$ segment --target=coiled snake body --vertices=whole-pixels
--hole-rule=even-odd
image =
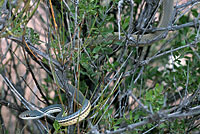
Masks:
[[[27,111],[23,112],[18,116],[22,119],[30,120],[28,119],[38,119],[44,116],[49,116],[47,115],[53,113],[57,112],[61,112],[55,118],[61,126],[67,126],[75,124],[79,121],[81,121],[86,118],[90,111],[91,107],[90,101],[85,98],[82,93],[72,86],[68,84],[68,88],[70,92],[70,93],[74,94],[75,92],[75,99],[82,107],[76,112],[70,115],[66,115],[66,113],[63,117],[63,108],[61,104],[54,104],[39,110]],[[157,27],[159,28],[166,27],[167,27],[170,22],[171,14],[172,16],[173,6],[174,0],[163,0],[162,5],[163,7],[161,11],[161,18]],[[147,34],[143,35],[139,41],[137,41],[137,35],[131,35],[131,39],[128,44],[132,46],[137,46],[135,45],[142,46],[147,45],[153,43],[155,38],[162,35],[164,31],[156,31],[155,33]],[[96,39],[89,39],[90,44],[99,44],[103,42],[107,42],[111,40],[119,41],[121,41],[125,39],[126,38],[122,36],[120,40],[118,38],[118,34],[113,34],[115,35],[108,35],[105,39],[105,37],[100,36]]]
[[[90,101],[85,98],[81,92],[76,89],[76,88],[69,84],[67,84],[67,88],[68,88],[70,93],[75,96],[75,100],[82,106],[79,110],[72,114],[67,116],[62,116],[64,111],[63,108],[63,107],[61,104],[57,104],[51,105],[42,109],[38,110],[28,111],[28,110],[20,114],[19,117],[22,119],[28,120],[33,119],[37,119],[41,118],[45,116],[50,116],[48,115],[57,112],[61,112],[56,116],[55,120],[62,126],[67,126],[75,124],[79,121],[81,121],[86,118],[90,111],[91,107]]]

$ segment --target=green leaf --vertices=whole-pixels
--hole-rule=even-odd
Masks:
[[[118,119],[114,124],[115,126],[121,124],[123,120],[124,119]]]
[[[58,122],[59,121],[54,121],[53,126],[56,131],[57,133],[61,127]]]
[[[140,115],[141,114],[135,114],[134,119],[134,121],[137,121],[139,119]]]
[[[101,46],[96,46],[93,50],[92,54],[93,53],[97,53],[101,50]]]
[[[192,10],[192,15],[195,17],[199,16],[198,15],[197,9],[192,9],[191,12]]]
[[[126,17],[122,25],[123,30],[124,29],[128,28],[129,24],[129,21],[130,17]]]
[[[129,115],[130,120],[133,120],[133,116],[132,111],[129,111],[129,113],[130,117]]]
[[[150,91],[146,93],[146,100],[152,101],[150,100],[152,100],[153,92],[151,89]]]

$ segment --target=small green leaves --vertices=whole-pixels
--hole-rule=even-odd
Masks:
[[[148,106],[150,105],[154,108],[152,109],[157,111],[161,109],[159,108],[162,108],[164,101],[164,97],[162,93],[163,91],[163,86],[158,84],[156,84],[155,88],[150,90],[146,92],[145,96],[146,98],[144,102],[144,104]]]
[[[58,133],[59,132],[61,127],[58,122],[59,121],[54,121],[53,126],[56,132]]]
[[[40,45],[40,43],[39,34],[36,32],[31,28],[27,28],[26,30],[26,34],[25,37],[26,37],[31,40],[29,41],[33,44]]]

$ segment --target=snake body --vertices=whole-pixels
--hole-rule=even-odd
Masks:
[[[85,98],[81,92],[71,85],[68,84],[68,88],[70,93],[74,94],[75,92],[75,100],[82,106],[79,110],[74,113],[70,115],[63,114],[64,112],[63,108],[61,104],[57,104],[51,105],[40,110],[26,111],[20,114],[19,117],[26,120],[33,119],[38,119],[44,116],[47,116],[52,113],[59,112],[61,112],[56,116],[55,120],[62,126],[67,126],[75,124],[79,121],[81,121],[86,118],[90,111],[91,107],[90,101]],[[163,31],[156,31],[155,33],[147,34],[143,35],[138,41],[137,39],[137,35],[132,34],[128,43],[129,45],[134,46],[141,46],[148,45],[154,42],[157,37],[161,36],[165,32]],[[157,27],[162,28],[167,27],[170,22],[170,20],[173,10],[173,6],[174,0],[163,0],[162,5],[161,16],[160,21]],[[107,42],[112,40],[117,41],[122,41],[126,39],[127,38],[122,36],[120,40],[118,39],[118,35],[117,33],[115,34],[111,34],[106,37],[100,36],[97,37],[97,39],[89,38],[88,42],[91,44],[99,44],[103,42]]]
[[[165,31],[155,31],[157,32],[142,35],[138,40],[138,35],[132,34],[131,35],[129,38],[128,45],[131,46],[137,46],[141,47],[150,45],[156,41],[157,41],[156,39],[160,37],[161,39]],[[171,16],[172,18],[173,8],[174,0],[162,0],[162,9],[160,13],[161,13],[161,17],[158,24],[157,28],[165,28],[170,24]],[[125,36],[121,36],[120,40],[119,37],[119,33],[117,32],[113,33],[115,34],[110,33],[104,36],[100,35],[98,37],[92,38],[91,37],[87,39],[86,44],[92,45],[99,44],[106,42],[112,41],[115,42],[121,42],[125,40],[126,40],[126,38]],[[75,40],[75,44],[79,43],[78,42],[78,40]],[[71,42],[67,44],[68,45],[70,45]]]
[[[62,116],[63,114],[64,113],[63,106],[60,104],[56,104],[48,106],[39,110],[35,110],[29,111],[28,110],[24,112],[19,115],[20,118],[26,120],[34,119],[38,119],[44,117],[44,116],[48,116],[53,113],[59,112],[55,119],[61,126],[67,126],[75,124],[78,122],[79,122],[86,118],[90,111],[91,107],[90,101],[84,97],[82,93],[74,87],[72,85],[68,84],[67,85],[70,93],[75,94],[75,100],[82,106],[79,110],[74,113],[70,115],[66,116]],[[66,113],[64,114],[65,115],[66,115]]]

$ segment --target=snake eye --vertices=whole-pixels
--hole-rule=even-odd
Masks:
[[[26,112],[24,112],[18,116],[21,117],[19,118],[24,119],[30,117],[32,115],[30,113],[25,111]]]
[[[30,115],[31,114],[26,114],[25,117],[29,117]]]

